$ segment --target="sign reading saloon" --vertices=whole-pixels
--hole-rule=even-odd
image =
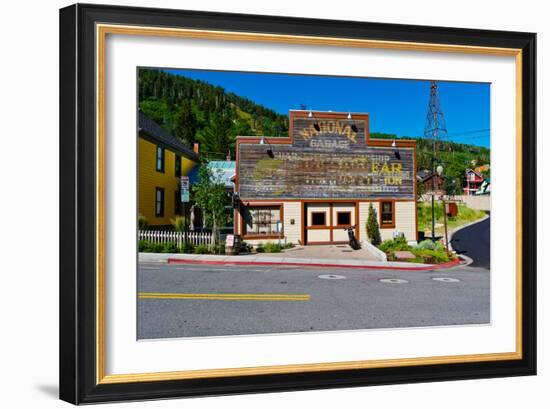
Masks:
[[[370,147],[366,145],[366,121],[323,119],[295,118],[292,131],[293,144],[272,144],[271,155],[267,155],[266,145],[239,143],[238,180],[239,194],[242,199],[312,199],[323,198],[346,199],[363,199],[386,198],[414,199],[414,150],[410,148],[399,148],[398,154],[390,147]]]

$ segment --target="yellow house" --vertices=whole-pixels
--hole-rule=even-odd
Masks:
[[[147,219],[149,226],[167,226],[175,216],[183,214],[183,207],[181,200],[179,180],[181,176],[185,176],[198,164],[199,160],[197,152],[187,146],[180,140],[166,131],[142,112],[139,110],[138,149],[138,202],[139,214]]]

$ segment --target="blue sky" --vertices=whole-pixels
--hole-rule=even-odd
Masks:
[[[288,114],[289,109],[300,109],[301,105],[306,105],[308,109],[325,111],[366,112],[370,114],[370,131],[391,133],[401,136],[423,136],[429,93],[429,81],[304,75],[253,73],[222,71],[192,70],[165,70],[168,72],[204,81],[224,88],[229,91],[252,100],[281,114]],[[445,117],[449,140],[489,147],[490,139],[490,83],[466,83],[440,81],[439,86],[441,105]]]

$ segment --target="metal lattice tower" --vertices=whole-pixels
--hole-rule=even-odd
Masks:
[[[430,81],[430,96],[429,100],[424,133],[424,137],[433,141],[434,156],[438,147],[437,146],[438,141],[447,140],[447,132],[445,120],[440,101],[438,86],[437,81]]]
[[[444,116],[441,107],[438,89],[438,85],[436,81],[430,81],[430,95],[424,133],[424,137],[432,141],[431,175],[431,197],[432,219],[431,237],[433,242],[436,242],[435,229],[435,212],[434,208],[435,194],[435,186],[434,182],[436,173],[436,153],[439,149],[439,141],[444,139],[447,140],[447,131]]]

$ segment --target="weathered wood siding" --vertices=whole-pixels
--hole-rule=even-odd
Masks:
[[[399,148],[399,158],[391,148],[381,147],[354,146],[349,148],[317,147],[313,148],[279,144],[273,144],[271,148],[272,156],[268,154],[266,145],[240,143],[239,148],[238,175],[238,189],[242,199],[312,199],[325,198],[360,199],[389,198],[414,199],[413,148]]]

